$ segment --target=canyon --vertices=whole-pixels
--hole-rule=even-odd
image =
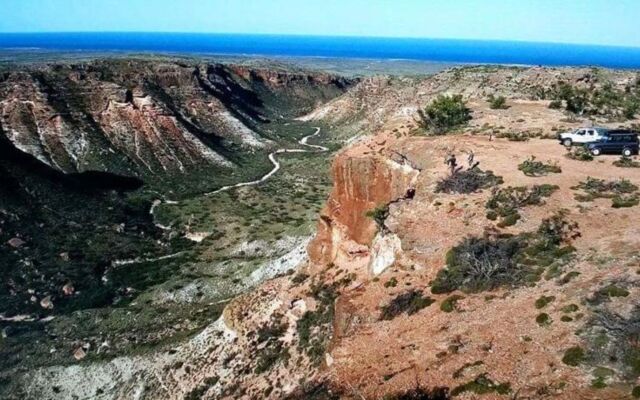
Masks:
[[[102,102],[106,117],[87,113],[74,119],[104,121],[100,140],[108,140],[123,164],[91,160],[87,153],[69,145],[78,139],[64,138],[59,124],[44,127],[40,117],[48,112],[3,99],[3,135],[20,151],[64,176],[85,171],[120,174],[154,184],[156,172],[178,166],[231,168],[241,160],[230,151],[265,154],[277,147],[313,133],[315,125],[329,136],[319,143],[333,152],[330,189],[317,215],[313,234],[295,242],[273,275],[256,268],[254,283],[208,309],[203,301],[194,309],[173,309],[147,293],[125,295],[119,309],[165,307],[168,312],[201,314],[202,320],[182,338],[144,352],[116,353],[106,359],[88,358],[26,368],[17,363],[1,375],[7,398],[55,398],[404,399],[484,398],[489,399],[630,399],[638,396],[640,373],[638,282],[640,267],[639,219],[635,207],[612,207],[613,195],[598,196],[590,179],[626,183],[631,197],[640,183],[637,169],[614,166],[615,156],[588,161],[571,158],[555,138],[557,133],[588,124],[635,127],[639,119],[621,119],[612,111],[578,115],[551,106],[553,91],[562,83],[594,93],[636,93],[640,82],[634,72],[584,68],[458,67],[427,77],[376,76],[354,81],[322,74],[315,77],[262,72],[223,66],[244,84],[258,80],[266,98],[289,104],[277,129],[265,121],[279,119],[276,108],[256,113],[242,86],[232,88],[230,97],[242,102],[228,113],[237,117],[230,126],[208,119],[211,111],[195,100],[176,107],[168,121],[140,103],[143,93],[131,89],[133,105],[126,89],[118,106],[128,110],[125,118]],[[420,127],[418,111],[442,94],[461,94],[473,118],[447,135],[430,135]],[[480,286],[472,286],[474,275],[456,275],[469,242],[478,246],[474,257],[491,261],[486,249],[497,252],[504,245],[519,262],[510,266],[525,277],[487,273]],[[516,207],[518,219],[509,224],[489,213],[489,203],[510,188],[546,186],[552,191],[543,201]],[[440,191],[441,182],[454,178],[444,161],[453,153],[459,158],[460,174],[481,171],[500,177],[489,185],[466,193]],[[555,167],[555,173],[532,175],[522,172],[526,161],[539,161]],[[166,238],[156,231],[157,245],[179,250],[184,237]],[[124,126],[140,118],[147,120],[130,129],[145,140],[138,142],[125,129],[116,133],[111,126]],[[507,108],[491,108],[488,96],[505,96]],[[308,130],[286,141],[276,133],[295,128]],[[245,201],[249,187],[226,193],[234,201]],[[127,233],[140,240],[141,231],[154,229],[150,220]],[[188,69],[189,88],[205,74]],[[19,200],[3,207],[3,216],[18,210]],[[168,153],[163,147],[168,142],[189,151]],[[208,233],[202,247],[225,238]],[[102,348],[99,342],[82,349],[90,355]],[[180,137],[201,143],[176,141],[176,126],[182,126]],[[123,201],[115,195],[107,198],[111,208]],[[33,83],[21,76],[21,92]],[[79,347],[70,344],[60,351],[70,353]],[[303,107],[291,109],[297,95]],[[241,249],[250,253],[252,240]],[[150,290],[163,284],[152,280]],[[30,89],[28,99],[39,97]],[[178,191],[163,193],[174,198]]]

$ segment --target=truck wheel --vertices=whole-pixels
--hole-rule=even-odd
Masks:
[[[632,153],[631,149],[625,148],[624,150],[623,148],[622,155],[626,157],[630,157],[632,154]]]
[[[594,156],[599,156],[601,154],[601,150],[597,148],[591,150],[591,154]]]
[[[564,146],[569,148],[572,147],[572,140],[570,139],[565,139],[564,138],[563,143]]]

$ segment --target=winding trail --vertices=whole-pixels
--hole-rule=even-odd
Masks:
[[[313,127],[316,131],[312,134],[304,137],[297,142],[301,145],[310,148],[309,150],[297,148],[289,149],[283,148],[275,150],[268,155],[269,160],[274,165],[273,169],[260,178],[256,180],[238,183],[233,185],[224,186],[212,192],[205,193],[204,196],[210,196],[236,188],[257,185],[268,180],[280,170],[281,166],[280,162],[277,160],[276,155],[286,153],[302,153],[317,152],[315,153],[325,152],[329,150],[328,148],[320,145],[309,144],[308,140],[319,135],[321,131],[321,127]],[[178,204],[178,202],[164,199],[155,199],[149,211],[153,219],[156,207],[164,203],[169,204]],[[171,230],[171,227],[154,222],[155,226],[163,230]]]
[[[321,128],[315,126],[316,132],[310,135],[304,137],[297,142],[302,145],[316,150],[294,149],[279,149],[269,154],[268,158],[274,166],[274,168],[258,180],[250,181],[222,187],[214,191],[205,194],[205,196],[209,196],[235,188],[257,185],[266,181],[279,171],[281,166],[276,157],[277,154],[288,153],[324,152],[328,151],[329,149],[323,146],[310,144],[307,143],[309,139],[320,134]]]

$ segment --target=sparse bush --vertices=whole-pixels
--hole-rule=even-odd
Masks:
[[[563,212],[543,221],[536,232],[516,235],[502,235],[495,237],[487,235],[481,238],[473,237],[465,239],[447,253],[446,267],[439,271],[431,287],[432,294],[440,294],[460,290],[467,292],[478,292],[504,286],[513,287],[531,283],[537,281],[546,267],[556,264],[565,264],[575,250],[572,246],[561,246],[565,243],[577,237],[577,224],[566,221]]]
[[[436,302],[429,297],[424,297],[422,292],[417,290],[411,290],[399,295],[388,304],[383,307],[381,313],[380,320],[390,320],[404,313],[408,315],[412,315]]]
[[[501,177],[494,175],[492,171],[483,171],[478,167],[458,172],[439,181],[436,186],[435,193],[455,193],[466,194],[473,193],[481,189],[484,189],[504,183]]]
[[[630,194],[637,191],[638,187],[625,179],[621,179],[617,181],[606,181],[599,179],[588,177],[586,181],[582,182],[573,188],[582,190],[596,197],[609,198],[613,197],[616,195]]]
[[[516,142],[525,142],[530,140],[530,137],[528,133],[522,132],[516,133],[518,132],[503,132],[505,133],[500,133],[495,136],[498,138],[505,138],[509,141]]]
[[[535,305],[536,309],[542,309],[555,300],[555,296],[544,296],[545,295],[542,296],[536,300]]]
[[[541,313],[536,317],[536,321],[538,325],[543,326],[548,326],[552,324],[552,320],[550,316],[546,313]]]
[[[631,157],[627,157],[623,156],[620,159],[613,162],[613,165],[618,167],[625,168],[640,168],[640,162],[634,161]]]
[[[640,198],[638,196],[634,195],[635,196],[617,196],[612,199],[612,207],[615,208],[625,208],[637,206],[640,202]]]
[[[463,100],[461,95],[440,95],[430,104],[423,110],[418,110],[419,117],[418,124],[423,128],[437,135],[441,135],[467,123],[471,119],[471,115],[470,111]]]
[[[385,222],[389,214],[389,209],[388,205],[381,205],[372,210],[368,211],[365,216],[372,218],[375,222],[377,226],[379,231],[383,233],[387,231],[385,224]]]
[[[564,307],[560,310],[564,313],[571,313],[575,312],[579,310],[579,306],[575,304],[570,304]]]
[[[558,189],[557,185],[536,185],[531,188],[523,187],[510,187],[499,189],[494,189],[492,196],[487,202],[486,207],[488,209],[487,218],[491,220],[495,220],[499,217],[503,218],[497,226],[502,227],[515,225],[520,218],[518,209],[530,205],[540,205],[544,204],[543,198],[551,196],[552,193]]]
[[[582,161],[593,161],[594,158],[592,154],[589,152],[587,148],[583,146],[579,146],[571,149],[566,153],[566,157],[573,160]]]
[[[518,169],[523,172],[526,176],[535,177],[544,176],[550,173],[561,173],[562,171],[560,167],[555,163],[546,163],[536,160],[535,156],[531,156],[531,158],[518,165]]]
[[[616,181],[606,181],[589,177],[583,182],[572,188],[575,190],[582,190],[587,194],[578,194],[574,197],[579,201],[592,201],[598,198],[608,198],[612,199],[612,207],[616,208],[631,207],[640,204],[640,199],[638,196],[638,187],[627,180],[623,179]]]
[[[482,374],[477,376],[474,380],[462,385],[458,386],[451,391],[451,395],[454,397],[466,392],[471,392],[480,395],[492,393],[497,393],[501,395],[506,395],[511,393],[511,388],[509,383],[497,383],[488,378],[486,374]]]
[[[396,287],[398,282],[396,278],[394,277],[388,280],[388,281],[384,283],[384,286],[385,288]]]
[[[319,285],[312,285],[310,294],[315,298],[317,303],[315,311],[306,311],[298,321],[296,327],[299,338],[298,347],[309,357],[311,361],[317,364],[322,360],[331,335],[332,324],[334,312],[334,302],[338,295],[334,287],[329,285]]]
[[[551,108],[558,109],[562,107],[564,102],[566,111],[576,115],[596,115],[605,116],[618,119],[633,119],[640,108],[640,101],[639,92],[629,87],[625,91],[615,88],[612,83],[606,82],[598,88],[594,87],[588,89],[576,87],[564,82],[561,82],[553,87],[547,96],[553,100],[549,106]]]
[[[503,96],[497,96],[490,95],[488,99],[489,103],[491,109],[508,109],[509,107],[506,103],[506,98]]]
[[[455,311],[457,307],[457,302],[460,300],[464,299],[464,296],[456,295],[452,295],[447,298],[441,303],[440,307],[441,311],[448,313]]]
[[[575,367],[584,362],[586,356],[583,349],[579,346],[575,346],[570,348],[566,350],[562,359],[563,363],[567,365]]]
[[[433,294],[448,293],[458,289],[468,292],[478,292],[495,288],[502,285],[509,285],[524,279],[527,269],[514,262],[516,257],[526,244],[522,237],[493,238],[485,237],[483,238],[467,238],[459,245],[451,249],[447,255],[447,267],[438,273],[431,289]]]
[[[557,281],[559,285],[564,285],[568,283],[575,278],[580,275],[580,272],[574,271],[570,271]]]
[[[561,109],[563,106],[563,104],[561,100],[554,100],[549,103],[549,108],[552,109]]]

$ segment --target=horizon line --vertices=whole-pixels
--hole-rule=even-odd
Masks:
[[[412,40],[455,41],[480,42],[487,43],[495,42],[502,43],[513,43],[547,45],[579,46],[631,49],[640,50],[640,45],[635,46],[631,45],[607,44],[576,42],[546,41],[540,41],[516,39],[499,39],[459,38],[433,37],[407,36],[386,36],[340,35],[314,34],[278,33],[252,33],[230,32],[199,32],[177,31],[118,31],[106,30],[104,31],[42,31],[6,32],[0,31],[0,35],[48,35],[71,34],[150,34],[165,35],[169,34],[176,35],[215,35],[238,36],[259,36],[282,37],[315,38],[361,39]]]

